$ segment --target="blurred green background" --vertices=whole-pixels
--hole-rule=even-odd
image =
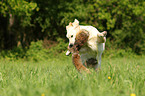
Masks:
[[[108,32],[107,36],[106,49],[109,53],[107,55],[111,53],[125,54],[125,52],[141,55],[145,53],[145,1],[143,0],[84,0],[1,0],[0,3],[0,56],[7,58],[7,57],[12,58],[23,58],[34,57],[35,60],[38,56],[44,57],[48,57],[48,55],[52,56],[52,55],[64,52],[67,48],[68,41],[66,37],[66,31],[65,26],[74,21],[74,19],[78,19],[81,25],[91,25],[97,28],[101,32],[105,30]]]

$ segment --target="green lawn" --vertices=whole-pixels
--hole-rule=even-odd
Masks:
[[[111,59],[107,58],[103,58],[102,63],[102,70],[95,72],[93,71],[91,75],[85,74],[79,74],[74,67],[71,61],[71,57],[64,56],[57,59],[52,59],[44,61],[35,62],[31,61],[18,60],[12,61],[4,59],[0,60],[0,96],[54,96],[130,96],[131,92],[136,94],[136,96],[145,96],[145,57],[140,57],[128,58],[130,57],[114,58]],[[112,77],[109,81],[108,77]]]

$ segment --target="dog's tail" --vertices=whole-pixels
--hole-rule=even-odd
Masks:
[[[90,70],[83,65],[79,54],[77,53],[73,53],[72,56],[72,61],[77,70],[78,70],[81,74],[83,70],[84,71],[88,73],[91,73]]]

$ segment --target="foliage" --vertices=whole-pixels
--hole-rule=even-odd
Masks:
[[[0,58],[2,58],[8,60],[20,60],[18,59],[29,61],[33,61],[38,62],[46,60],[50,60],[54,58],[58,58],[62,57],[66,58],[67,56],[65,54],[67,50],[68,43],[64,43],[64,40],[60,38],[59,38],[56,43],[57,44],[52,45],[48,45],[44,47],[43,43],[45,43],[41,40],[36,42],[31,42],[30,46],[28,46],[30,47],[25,49],[25,50],[20,47],[17,47],[12,50],[3,50],[0,54]],[[132,49],[125,50],[123,49],[108,49],[110,50],[105,50],[103,53],[103,54],[102,58],[106,58],[111,59],[109,58],[114,58],[119,57],[117,58],[126,57],[135,57],[139,56],[135,54],[132,50]],[[72,55],[68,56],[71,57],[71,56]]]
[[[65,38],[66,33],[65,26],[70,22],[72,22],[75,18],[79,20],[80,24],[87,25],[92,25],[97,28],[100,32],[106,30],[108,33],[107,38],[107,49],[130,49],[134,52],[138,54],[145,54],[145,39],[144,35],[145,35],[144,31],[145,25],[145,10],[144,8],[145,4],[145,0],[119,0],[121,1],[115,0],[60,0],[33,0],[2,0],[0,3],[1,6],[0,13],[1,14],[0,19],[2,23],[0,27],[0,49],[11,49],[15,47],[19,44],[24,48],[29,46],[32,41],[42,40],[45,38],[52,40],[57,41],[57,38],[63,38],[65,41],[66,37]],[[13,43],[9,42],[13,41]]]
[[[4,58],[8,60],[13,60],[17,59],[24,58],[25,54],[25,50],[24,50],[20,47],[15,47],[17,48],[13,48],[13,50],[5,50],[1,51],[0,56],[0,58]]]
[[[95,23],[96,22],[94,26],[98,26],[97,28],[103,31],[103,30],[107,30],[108,32],[108,40],[112,41],[113,44],[111,44],[113,47],[116,46],[115,48],[122,48],[126,49],[130,48],[135,52],[139,54],[143,54],[145,51],[144,49],[145,45],[145,39],[144,35],[145,35],[144,31],[145,25],[144,26],[145,13],[144,15],[145,10],[143,7],[145,3],[143,0],[141,0],[140,2],[136,1],[124,0],[117,1],[119,0],[100,0],[96,1],[94,0],[92,4],[94,5],[89,9],[92,11],[88,12],[91,14],[92,21],[90,19],[90,22],[94,22],[95,19]]]
[[[48,51],[47,50],[43,48],[42,43],[42,41],[37,41],[39,42],[31,42],[30,46],[26,53],[27,60],[28,59],[36,61],[41,60],[39,61],[46,59],[47,59],[47,55]]]
[[[20,47],[17,48],[17,47],[12,50],[4,50],[0,53],[0,57],[5,59],[8,60],[14,60],[23,59],[25,60],[39,62],[45,60],[54,58],[58,58],[58,54],[60,57],[60,54],[63,58],[65,56],[65,52],[67,49],[67,45],[69,44],[65,43],[64,44],[64,40],[60,38],[56,41],[58,42],[56,46],[55,44],[53,47],[49,47],[50,46],[52,45],[48,45],[48,46],[49,48],[44,48],[43,43],[43,41],[42,40],[35,42],[31,42],[30,46],[28,47],[30,48],[23,49]]]
[[[27,56],[25,57],[29,60],[39,61],[49,59],[59,57],[57,55],[61,53],[65,50],[66,50],[67,46],[64,46],[67,44],[61,39],[58,40],[59,43],[55,46],[48,49],[45,49],[43,46],[43,42],[41,41],[35,42],[31,42],[31,44],[25,55]],[[64,53],[63,55],[65,55]]]
[[[7,0],[5,1],[0,1],[1,8],[0,13],[5,17],[7,16],[5,15],[13,14],[11,15],[16,15],[17,17],[21,19],[21,23],[19,24],[22,24],[24,26],[28,25],[27,26],[31,24],[30,21],[31,21],[31,17],[33,10],[39,11],[39,8],[38,8],[36,3],[30,2],[28,2],[24,0]]]

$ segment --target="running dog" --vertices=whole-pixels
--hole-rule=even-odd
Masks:
[[[66,36],[69,40],[68,51],[67,50],[66,55],[70,55],[68,54],[72,53],[72,59],[73,63],[78,71],[83,70],[88,71],[86,72],[90,73],[88,68],[87,70],[87,67],[91,67],[95,69],[96,70],[101,68],[101,56],[105,48],[106,37],[107,33],[108,32],[104,31],[100,33],[95,27],[91,26],[85,26],[79,25],[79,22],[76,18],[73,23],[70,22],[68,26],[66,26],[67,33]],[[79,65],[79,69],[78,67]]]

